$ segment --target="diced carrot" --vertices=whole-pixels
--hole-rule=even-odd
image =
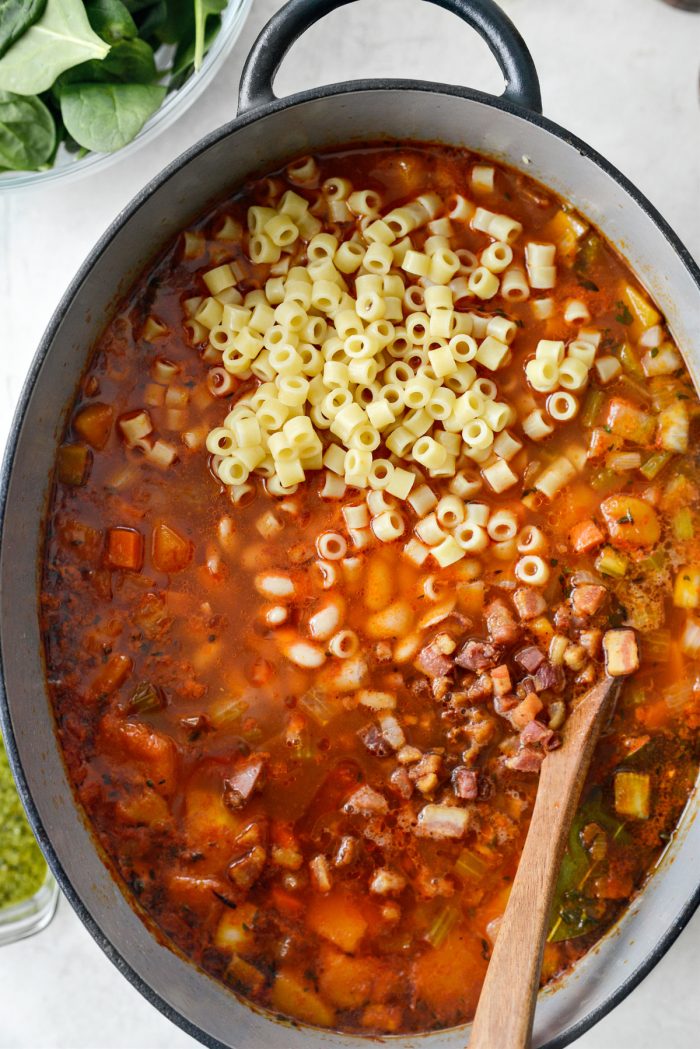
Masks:
[[[161,824],[168,820],[170,815],[167,803],[159,794],[147,789],[142,794],[128,795],[122,798],[117,803],[115,809],[117,816],[129,824],[151,826]]]
[[[471,1015],[476,1006],[479,991],[487,966],[482,940],[458,927],[446,939],[440,947],[428,950],[418,956],[413,963],[413,988],[418,1000],[424,1001],[442,1023],[450,1024],[465,1015]]]
[[[302,901],[291,893],[278,886],[274,886],[271,890],[270,894],[273,905],[279,913],[291,918],[296,918],[300,917],[304,910],[304,905]]]
[[[537,715],[542,710],[543,705],[536,693],[532,692],[527,695],[514,709],[509,712],[509,717],[516,730],[520,731],[526,727]]]
[[[89,695],[91,699],[96,700],[110,695],[120,687],[129,675],[133,666],[132,661],[129,657],[114,653],[108,659],[100,668],[90,684]]]
[[[217,790],[213,785],[196,782],[187,786],[185,794],[185,805],[184,824],[186,840],[193,849],[204,849],[207,855],[214,855],[219,848],[223,854],[228,852],[235,837],[242,827],[242,818],[225,805],[223,799],[223,788],[220,782]]]
[[[368,927],[368,923],[352,895],[341,890],[335,890],[330,893],[313,898],[309,906],[307,921],[312,931],[330,941],[347,953],[355,953]]]
[[[603,501],[600,508],[612,543],[616,548],[624,550],[653,546],[660,539],[661,529],[657,514],[651,505],[644,500],[631,496],[620,494],[611,496]]]
[[[393,1033],[399,1030],[403,1016],[403,1011],[401,1005],[395,1005],[372,1003],[364,1009],[360,1020],[361,1026],[371,1030]]]
[[[306,975],[289,970],[281,970],[277,976],[271,992],[271,999],[273,1007],[285,1015],[291,1016],[304,1022],[323,1027],[332,1027],[335,1020],[335,1011],[327,1005],[316,991],[312,980]]]
[[[97,450],[104,448],[110,435],[114,415],[113,408],[109,405],[98,402],[90,405],[80,411],[73,421],[73,430],[92,447]]]
[[[189,540],[182,537],[166,524],[162,523],[154,527],[152,539],[152,551],[151,555],[154,568],[161,572],[169,574],[182,570],[190,563],[193,553],[193,545]]]
[[[369,1001],[387,997],[390,990],[390,971],[375,957],[353,957],[334,949],[328,945],[324,945],[321,950],[319,960],[319,987],[325,998],[341,1009],[357,1009]]]
[[[571,531],[569,535],[570,544],[575,553],[585,553],[594,549],[603,543],[605,536],[592,519],[587,519],[576,524]]]
[[[123,527],[116,527],[109,530],[107,540],[106,560],[110,567],[128,570],[140,571],[143,563],[144,542],[141,533],[134,529]]]

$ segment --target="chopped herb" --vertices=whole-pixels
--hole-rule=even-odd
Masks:
[[[619,300],[616,304],[617,311],[616,316],[616,320],[623,325],[630,325],[633,321],[633,317],[629,309],[625,303]]]
[[[651,349],[650,353],[652,358],[653,358],[657,357],[659,352],[659,347],[655,347]]]
[[[597,284],[591,280],[583,277],[579,277],[577,282],[579,286],[587,290],[594,292],[598,292],[599,288]]]
[[[629,509],[628,509],[624,515],[617,520],[617,524],[633,524],[634,520]]]

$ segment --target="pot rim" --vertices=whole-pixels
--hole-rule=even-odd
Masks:
[[[700,268],[673,229],[635,184],[589,144],[549,118],[499,97],[473,89],[427,81],[376,78],[341,82],[310,89],[264,103],[227,122],[186,149],[147,183],[113,220],[90,251],[56,307],[30,365],[11,424],[0,470],[0,550],[2,546],[8,490],[20,435],[36,380],[54,341],[58,329],[91,268],[108,249],[117,233],[161,187],[207,149],[259,119],[322,99],[371,91],[413,91],[461,98],[502,110],[560,139],[596,165],[634,201],[678,255],[700,293]],[[172,1022],[209,1049],[230,1049],[223,1043],[206,1032],[162,998],[143,977],[136,972],[102,930],[93,914],[78,896],[53,845],[32,798],[15,739],[5,681],[4,668],[0,662],[0,729],[21,799],[38,842],[61,889],[85,927],[108,958],[145,999]],[[581,1019],[544,1044],[540,1049],[564,1049],[607,1015],[637,987],[665,955],[700,906],[700,882],[642,963],[602,1002]],[[396,1035],[383,1039],[391,1044],[406,1036]],[[347,1035],[359,1042],[369,1042],[370,1037]],[[387,134],[386,142],[397,140]],[[427,1038],[429,1032],[414,1037]]]

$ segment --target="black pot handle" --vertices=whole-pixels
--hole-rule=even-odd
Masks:
[[[302,34],[325,15],[356,0],[289,0],[264,27],[253,45],[242,73],[239,95],[239,116],[276,99],[272,87],[275,76],[287,51]],[[541,114],[542,108],[539,80],[530,52],[515,26],[493,0],[428,0],[455,14],[477,31],[486,42],[497,61],[506,81],[503,99]]]

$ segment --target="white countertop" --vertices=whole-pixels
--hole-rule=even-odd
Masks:
[[[532,50],[541,78],[545,113],[592,144],[633,180],[677,230],[696,257],[700,258],[700,113],[698,107],[698,67],[700,63],[700,18],[651,0],[501,0]],[[279,0],[258,0],[227,67],[181,120],[133,157],[85,181],[0,196],[0,447],[4,442],[14,404],[40,336],[63,290],[98,236],[144,182],[188,145],[235,114],[238,79],[244,57],[262,24],[281,5]],[[194,1049],[198,1044],[160,1015],[114,970],[63,899],[50,930],[32,939],[0,950],[0,1049]],[[500,92],[500,76],[484,44],[442,10],[411,0],[364,0],[318,24],[289,54],[276,85],[279,94],[353,76],[408,76],[447,81]],[[576,1044],[581,1049],[697,1049],[700,1007],[697,978],[700,967],[700,914],[654,971],[623,1004]]]

